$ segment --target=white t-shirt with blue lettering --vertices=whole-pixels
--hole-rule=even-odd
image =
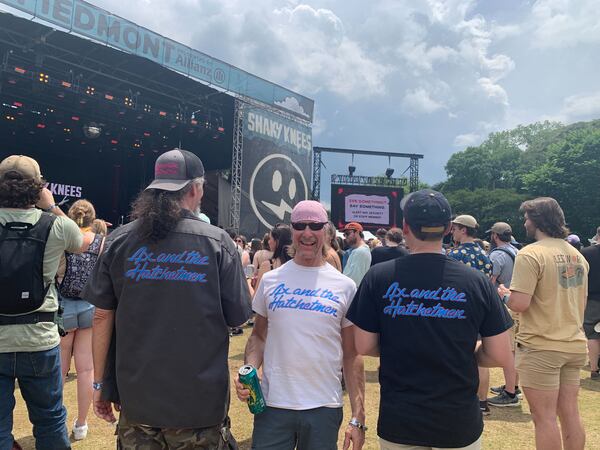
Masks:
[[[265,274],[258,287],[253,302],[253,311],[268,319],[268,331],[264,353],[262,389],[268,406],[295,410],[303,410],[321,407],[343,407],[343,395],[341,386],[342,352],[341,329],[353,324],[345,317],[356,291],[355,283],[328,264],[318,267],[307,267],[299,265],[292,260],[282,266]]]

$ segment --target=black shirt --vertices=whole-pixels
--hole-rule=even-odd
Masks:
[[[600,301],[600,244],[598,244],[582,249],[581,252],[589,264],[589,272],[588,277],[589,281],[588,286],[588,300],[595,300]]]
[[[116,360],[107,362],[109,367],[116,364],[116,381],[123,410],[129,422],[163,428],[203,428],[221,424],[227,414],[229,394],[228,351],[229,345],[228,326],[239,326],[248,319],[250,312],[249,293],[239,256],[233,242],[223,230],[193,218],[191,214],[179,222],[175,230],[157,243],[141,242],[136,233],[136,221],[124,226],[110,234],[82,296],[99,308],[116,311]]]
[[[483,423],[477,395],[478,381],[477,363],[474,353],[478,333],[485,337],[499,334],[510,328],[512,321],[489,279],[480,272],[442,254],[414,254],[376,265],[367,273],[360,286],[348,313],[348,317],[355,325],[368,332],[379,333],[381,395],[377,435],[388,441],[401,444],[434,447],[464,447],[476,441],[482,433]]]
[[[392,260],[399,257],[408,255],[409,253],[405,247],[401,246],[391,247],[383,246],[374,248],[371,252],[371,266],[381,262]]]

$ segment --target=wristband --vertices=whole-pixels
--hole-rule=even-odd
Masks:
[[[55,208],[59,206],[55,203],[51,205],[47,208],[43,209],[44,212],[50,212]]]
[[[359,422],[357,418],[353,417],[349,422],[348,424],[365,432],[368,430],[368,427],[364,424],[360,422]]]
[[[103,386],[103,382],[93,382],[92,384],[93,390],[97,391],[101,390]]]
[[[505,306],[508,302],[510,298],[510,294],[507,294],[502,297],[503,304],[504,302]]]

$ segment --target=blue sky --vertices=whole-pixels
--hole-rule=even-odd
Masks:
[[[485,0],[381,0],[368,2],[353,0],[308,0],[302,1],[248,0],[91,0],[94,4],[190,46],[315,99],[316,116],[313,128],[313,145],[391,151],[425,154],[421,164],[421,179],[431,184],[445,179],[444,165],[452,153],[480,143],[491,132],[546,119],[568,123],[600,117],[600,86],[598,49],[600,42],[600,11],[596,0]],[[346,173],[351,157],[324,155],[322,198],[328,203],[328,181],[331,173]],[[369,158],[356,156],[357,175],[374,175],[383,173],[388,165],[387,158]],[[398,175],[408,167],[408,160],[396,159],[391,162]]]

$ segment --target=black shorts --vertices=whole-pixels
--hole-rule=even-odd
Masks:
[[[584,328],[585,334],[588,339],[600,339],[600,333],[596,332],[594,328],[596,324],[600,323],[600,300],[594,300],[588,299],[584,315]]]

